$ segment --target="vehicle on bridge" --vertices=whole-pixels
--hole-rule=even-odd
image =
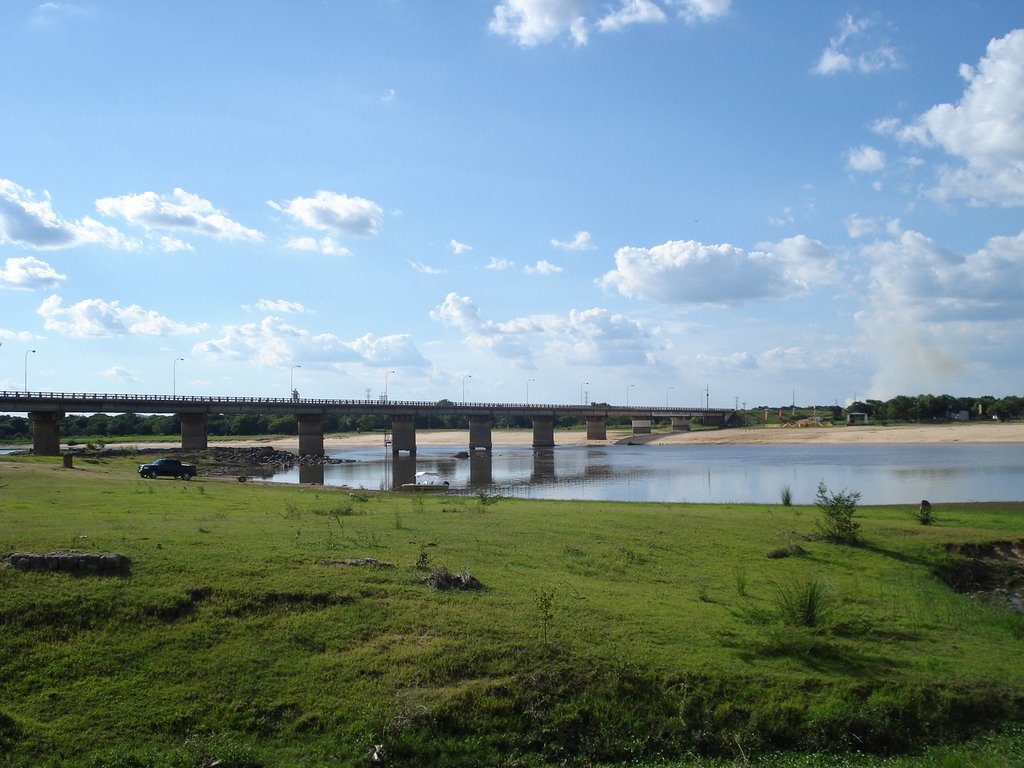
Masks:
[[[138,471],[141,477],[148,479],[154,479],[160,477],[173,477],[188,481],[198,474],[196,466],[191,464],[183,464],[179,459],[169,458],[161,458],[153,462],[139,465]]]

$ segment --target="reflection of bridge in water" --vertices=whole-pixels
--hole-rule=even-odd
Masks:
[[[170,413],[178,416],[181,426],[181,448],[187,450],[202,450],[208,447],[207,426],[210,415],[258,414],[271,415],[291,414],[296,418],[300,455],[322,456],[324,452],[324,421],[328,415],[362,416],[373,415],[390,420],[392,453],[416,454],[416,419],[456,416],[466,418],[469,426],[469,452],[492,451],[492,426],[498,417],[522,417],[533,421],[533,448],[554,448],[554,425],[559,416],[585,419],[588,440],[607,440],[607,420],[612,416],[628,416],[634,434],[650,433],[653,419],[669,419],[674,429],[685,428],[691,418],[700,417],[707,426],[729,426],[735,413],[732,409],[633,406],[484,403],[418,402],[414,401],[305,399],[22,392],[0,391],[0,412],[28,412],[32,422],[33,450],[38,455],[58,455],[60,451],[60,421],[66,413]]]
[[[452,455],[434,454],[419,458],[414,454],[385,454],[376,458],[348,460],[341,464],[303,464],[298,467],[298,483],[303,484],[335,484],[342,486],[397,489],[404,485],[416,482],[416,474],[426,467],[451,484],[450,489],[455,493],[480,491],[489,492],[500,486],[571,484],[605,480],[617,473],[608,459],[610,453],[600,448],[580,446],[581,452],[576,447],[565,450],[512,448],[511,452],[500,451],[497,458],[490,450]],[[502,467],[499,480],[495,483],[494,468],[495,461]],[[633,475],[643,469],[632,468]]]

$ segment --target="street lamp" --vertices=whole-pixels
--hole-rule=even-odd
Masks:
[[[27,379],[27,361],[29,353],[36,353],[36,349],[30,349],[25,352],[24,369],[24,391],[28,394]]]
[[[634,387],[636,385],[632,384],[628,384],[626,388],[626,405],[628,408],[629,404],[629,399],[630,389]]]
[[[468,378],[472,378],[473,375],[467,374],[462,376],[462,404],[465,405],[465,380]]]
[[[529,386],[530,382],[535,382],[535,379],[531,378],[527,380],[526,385],[526,405],[530,404],[529,403]]]
[[[291,367],[290,374],[290,396],[294,399],[298,399],[296,396],[296,391],[294,388],[294,370],[302,367],[301,364],[296,364]]]
[[[388,378],[389,374],[394,374],[395,372],[394,370],[390,370],[385,372],[384,398],[385,403],[388,402]]]
[[[584,398],[584,386],[588,386],[590,382],[582,382],[580,388],[580,402],[581,406],[585,405]]]
[[[176,363],[180,361],[184,361],[184,358],[176,358],[172,365],[172,397],[176,397]]]

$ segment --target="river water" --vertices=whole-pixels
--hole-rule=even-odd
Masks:
[[[392,489],[413,481],[417,472],[433,472],[450,483],[450,493],[475,495],[479,493],[528,498],[709,503],[779,503],[782,488],[789,487],[794,504],[812,504],[820,480],[832,491],[860,491],[862,504],[911,504],[926,498],[933,503],[1024,500],[1024,444],[957,444],[949,445],[777,445],[568,446],[537,450],[527,447],[495,447],[492,453],[477,452],[468,458],[456,458],[452,448],[420,447],[416,456],[394,457],[383,447],[347,450],[329,455],[345,462],[321,467],[294,468],[266,479],[285,482],[320,482],[324,484],[378,490]]]

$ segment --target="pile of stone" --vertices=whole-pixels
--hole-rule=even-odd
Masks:
[[[92,553],[79,550],[56,550],[48,553],[13,553],[6,556],[8,566],[21,570],[50,571],[59,571],[86,574],[124,574],[130,570],[131,560],[126,556],[115,553]]]
[[[427,576],[423,577],[423,581],[434,589],[441,590],[457,589],[464,590],[475,590],[482,589],[483,585],[478,579],[468,572],[452,572],[442,569],[435,569]]]

